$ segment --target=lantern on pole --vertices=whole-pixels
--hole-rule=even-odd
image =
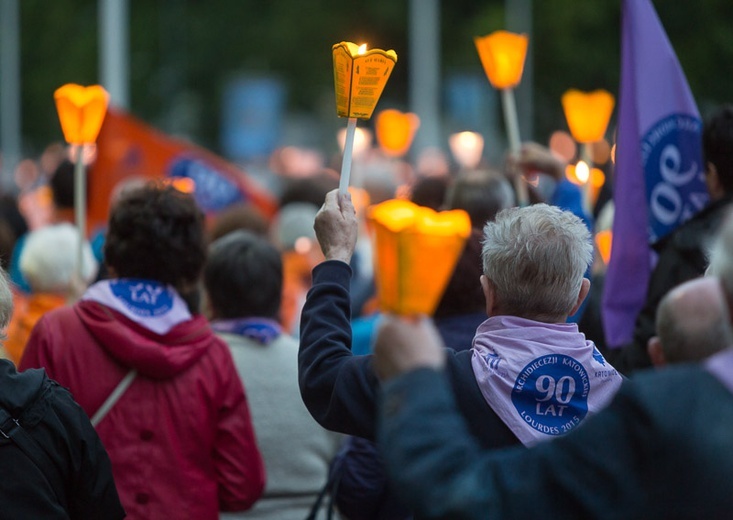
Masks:
[[[469,170],[477,167],[481,160],[484,146],[484,138],[477,132],[464,131],[453,134],[449,137],[449,148],[456,161],[465,170]]]
[[[511,153],[516,156],[519,152],[521,144],[516,107],[516,103],[513,90],[521,81],[528,44],[528,36],[524,34],[518,34],[500,30],[483,37],[475,37],[474,41],[485,72],[492,86],[501,91],[503,110]],[[527,187],[520,175],[516,174],[514,178],[519,206],[528,205]]]
[[[337,115],[348,119],[339,189],[340,194],[345,194],[348,188],[351,166],[353,142],[357,119],[369,119],[373,112],[397,60],[397,55],[394,50],[368,49],[366,44],[358,45],[351,42],[341,42],[332,46]]]
[[[384,154],[390,157],[401,157],[407,153],[413,141],[416,132],[420,125],[420,119],[415,113],[404,113],[395,109],[386,109],[378,113],[375,120],[375,127],[377,140]]]
[[[379,310],[405,316],[419,314],[431,315],[437,306],[453,272],[471,230],[470,218],[464,210],[436,212],[429,208],[419,206],[407,200],[393,199],[371,207],[368,217],[374,231],[375,251],[375,278]]]
[[[79,281],[83,280],[83,246],[86,235],[86,194],[85,163],[83,159],[84,147],[95,143],[99,133],[106,114],[109,101],[109,96],[106,90],[98,84],[87,87],[75,84],[66,84],[54,91],[54,99],[65,140],[76,148],[74,181],[75,211],[75,219],[79,236],[79,243],[77,253],[77,275]]]
[[[587,93],[574,89],[570,89],[563,94],[561,101],[570,132],[575,140],[582,144],[582,158],[589,168],[593,165],[591,150],[591,146],[604,138],[615,104],[615,99],[608,91],[598,90]],[[583,184],[584,203],[586,211],[590,212],[592,208],[591,193],[593,179],[590,174]]]

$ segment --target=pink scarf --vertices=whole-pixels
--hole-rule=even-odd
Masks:
[[[619,388],[623,378],[603,357],[591,342],[571,323],[551,324],[510,316],[496,316],[488,319],[479,326],[473,342],[472,366],[476,380],[486,401],[525,446],[529,446],[568,432],[574,428],[588,415],[596,412],[607,404]]]

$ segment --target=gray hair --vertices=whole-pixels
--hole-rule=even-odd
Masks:
[[[506,313],[526,318],[542,320],[555,319],[566,316],[576,303],[584,275],[592,261],[593,249],[590,232],[581,219],[569,212],[544,204],[537,204],[527,207],[505,209],[498,213],[494,222],[488,222],[484,228],[484,238],[482,256],[484,274],[493,286],[496,296]]]
[[[728,298],[733,300],[733,213],[729,210],[712,245],[709,256],[710,262],[705,274],[719,277],[722,283]]]
[[[11,291],[7,274],[4,269],[0,267],[0,332],[0,339],[5,339],[4,331],[10,321],[13,311],[13,295]]]

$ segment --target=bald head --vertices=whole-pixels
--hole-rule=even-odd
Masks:
[[[696,279],[680,285],[669,292],[662,300],[657,310],[657,337],[651,339],[648,346],[650,355],[655,365],[699,361],[733,344],[733,332],[729,320],[729,315],[724,293],[719,279],[714,276]]]

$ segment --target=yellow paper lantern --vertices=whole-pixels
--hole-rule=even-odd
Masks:
[[[106,113],[109,100],[109,95],[103,87],[96,85],[85,87],[75,84],[66,84],[54,91],[54,98],[64,137],[68,143],[78,145],[95,143],[100,130]]]
[[[429,208],[419,206],[409,201],[393,199],[371,207],[368,218],[373,230],[375,245],[375,276],[378,304],[381,311],[405,316],[419,314],[431,315],[437,306],[459,258],[471,230],[470,218],[464,210],[436,212]]]
[[[397,53],[393,50],[386,51],[379,49],[366,50],[366,45],[359,46],[351,42],[340,42],[332,47],[337,114],[342,117],[366,119],[370,118],[397,60]]]
[[[587,164],[583,169],[585,172],[584,176],[578,174],[576,165],[568,164],[565,173],[567,179],[574,184],[583,187],[587,186],[590,193],[590,202],[595,204],[602,188],[605,183],[605,175],[601,169],[597,168],[588,168]]]
[[[596,233],[595,239],[596,245],[600,254],[602,260],[605,265],[609,264],[612,246],[612,239],[613,235],[611,230],[604,230]]]
[[[483,37],[475,37],[474,41],[482,64],[488,79],[495,88],[502,89],[513,88],[521,81],[528,44],[528,36],[524,34],[518,34],[500,30]]]
[[[572,89],[562,95],[562,105],[569,128],[575,140],[581,143],[593,143],[603,139],[615,104],[615,99],[608,91],[602,90],[587,93]]]
[[[379,112],[375,120],[375,129],[378,142],[385,155],[393,157],[401,157],[408,151],[413,141],[416,132],[420,124],[420,120],[418,116],[412,113],[404,113],[398,110],[392,109],[387,109]]]

